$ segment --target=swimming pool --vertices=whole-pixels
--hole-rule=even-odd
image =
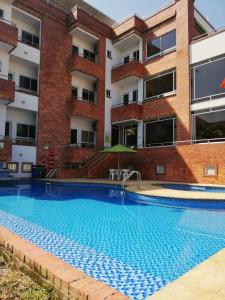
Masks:
[[[180,190],[187,191],[210,192],[221,193],[225,193],[225,187],[221,187],[205,186],[194,185],[182,184],[162,184],[161,186],[165,188],[170,189]]]
[[[144,299],[197,265],[221,249],[225,247],[225,202],[219,202],[210,201],[204,204],[199,201],[187,201],[163,198],[150,197],[128,193],[124,195],[119,186],[107,185],[65,183],[54,183],[47,185],[43,182],[25,182],[21,184],[0,184],[0,225],[5,227],[47,251],[52,253],[77,268],[81,269],[89,275],[110,285],[136,300]]]

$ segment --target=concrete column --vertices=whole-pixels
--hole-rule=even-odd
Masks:
[[[143,146],[143,140],[144,134],[143,121],[139,121],[137,127],[137,144],[138,148],[142,148]]]
[[[5,130],[6,114],[6,105],[1,105],[0,103],[0,139],[5,136]]]

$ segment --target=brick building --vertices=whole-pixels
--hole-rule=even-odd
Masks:
[[[118,23],[81,0],[0,0],[0,161],[4,161],[16,176],[30,176],[32,164],[44,164],[49,168],[54,167],[59,169],[59,175],[64,177],[77,176],[102,177],[107,175],[107,169],[116,165],[116,158],[98,153],[100,148],[119,143],[138,149],[136,154],[123,157],[122,164],[126,167],[130,165],[141,171],[143,177],[155,180],[183,181],[213,183],[225,183],[225,91],[223,83],[225,76],[225,31],[215,29],[194,6],[194,0],[175,0],[145,19],[135,15]]]

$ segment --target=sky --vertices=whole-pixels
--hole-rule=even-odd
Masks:
[[[109,0],[85,0],[87,2],[103,12],[115,20],[120,21],[125,18],[135,13],[143,17],[145,17],[149,15],[153,12],[169,2],[171,1],[166,0],[113,0],[115,1]],[[213,25],[217,28],[225,26],[225,0],[196,0],[195,5]]]

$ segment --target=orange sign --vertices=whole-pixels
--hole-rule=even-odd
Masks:
[[[225,77],[224,80],[221,82],[220,87],[221,88],[225,88]]]

